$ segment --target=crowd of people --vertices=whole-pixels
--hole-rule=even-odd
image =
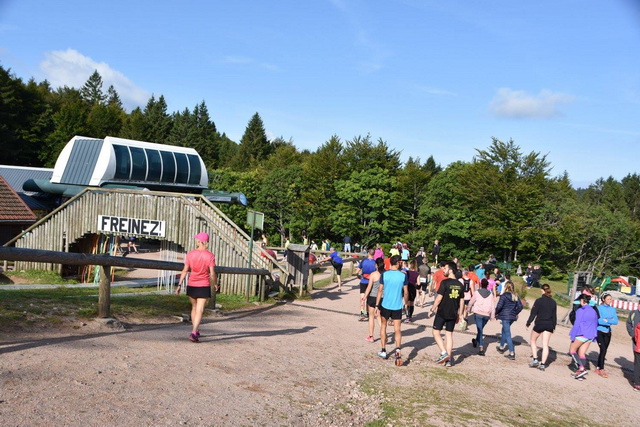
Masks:
[[[452,261],[439,261],[429,266],[427,253],[422,246],[411,259],[408,244],[394,244],[387,258],[379,245],[368,250],[364,259],[358,263],[356,274],[359,280],[359,320],[368,322],[367,342],[375,342],[375,326],[378,325],[380,350],[377,355],[385,360],[392,354],[397,364],[401,361],[402,323],[413,323],[414,308],[428,308],[427,318],[433,317],[432,335],[440,353],[435,362],[451,368],[454,364],[454,329],[467,330],[467,320],[473,315],[477,333],[470,341],[480,357],[486,355],[486,346],[484,329],[488,322],[497,320],[501,322],[500,340],[496,350],[510,360],[516,360],[515,348],[511,334],[511,327],[523,309],[523,302],[517,293],[510,275],[501,272],[493,255],[485,262],[463,268],[455,257]],[[606,292],[600,295],[599,305],[592,287],[584,286],[576,296],[569,318],[573,324],[569,334],[569,350],[573,378],[582,382],[588,373],[587,352],[593,342],[597,343],[599,350],[595,373],[603,378],[609,376],[604,366],[612,334],[611,327],[619,323],[616,310],[611,306],[612,296]],[[206,301],[211,295],[211,285],[218,287],[215,271],[215,257],[207,248],[209,237],[205,232],[195,235],[196,249],[187,253],[176,291],[179,295],[190,272],[186,292],[192,305],[192,331],[188,338],[193,342],[199,342],[200,335],[199,326]],[[557,326],[557,306],[548,284],[541,284],[541,297],[535,299],[525,326],[530,332],[529,342],[531,351],[529,366],[544,372],[548,365],[550,339]],[[634,365],[634,390],[640,390],[640,307],[628,316],[626,327],[633,343]],[[337,274],[338,290],[342,290],[341,272],[343,260],[336,248],[329,245],[329,255],[317,261],[330,261]],[[529,265],[523,278],[529,288],[540,284],[541,270],[539,265]],[[387,326],[393,326],[393,351],[387,352]],[[435,262],[440,255],[439,240],[435,240],[430,254]],[[261,245],[266,248],[267,240],[263,234]],[[541,336],[541,350],[537,345]]]
[[[511,332],[511,325],[517,321],[525,303],[518,295],[509,274],[502,274],[493,255],[485,262],[463,268],[456,260],[439,262],[431,267],[428,262],[428,255],[422,247],[412,259],[402,251],[408,249],[406,244],[396,244],[386,258],[379,245],[368,251],[366,258],[359,263],[356,272],[359,279],[360,297],[360,321],[368,321],[368,333],[365,339],[370,342],[380,341],[379,357],[387,359],[390,355],[401,358],[402,332],[401,323],[412,323],[415,308],[428,308],[427,318],[433,317],[432,330],[434,340],[440,353],[435,362],[449,367],[454,365],[454,331],[468,329],[467,322],[473,316],[477,334],[470,341],[480,357],[486,354],[486,343],[484,329],[488,322],[496,320],[501,322],[500,341],[495,350],[510,360],[517,360]],[[569,333],[568,350],[571,360],[572,377],[582,382],[589,372],[587,354],[591,343],[597,343],[599,350],[594,374],[608,378],[605,362],[611,337],[611,327],[619,322],[616,310],[611,306],[612,296],[603,292],[598,305],[592,288],[585,286],[575,298],[573,310],[576,315]],[[523,277],[528,288],[539,287],[541,294],[534,302],[526,322],[526,328],[530,333],[529,340],[531,355],[527,366],[543,371],[547,369],[550,351],[549,344],[557,324],[557,306],[548,283],[540,285],[541,270],[539,265],[530,265]],[[640,390],[640,343],[634,334],[640,330],[640,311],[628,318],[627,329],[638,351],[634,353],[634,390]],[[387,326],[393,326],[393,351],[387,352]],[[431,255],[440,256],[439,243],[436,239]],[[379,340],[375,336],[376,324],[379,330]]]

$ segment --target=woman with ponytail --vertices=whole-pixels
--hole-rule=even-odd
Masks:
[[[557,305],[552,296],[551,287],[547,284],[543,284],[541,288],[542,296],[534,302],[531,312],[526,324],[528,330],[532,322],[535,322],[530,337],[530,343],[532,354],[532,359],[529,364],[530,367],[544,371],[549,353],[549,341],[557,323]],[[542,357],[538,360],[538,353],[537,340],[542,334]]]

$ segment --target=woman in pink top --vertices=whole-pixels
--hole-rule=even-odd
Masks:
[[[194,236],[196,240],[196,249],[188,252],[184,261],[184,265],[176,291],[176,295],[179,295],[187,273],[190,271],[189,279],[186,293],[188,296],[192,306],[191,314],[192,326],[192,332],[189,337],[189,340],[195,343],[199,342],[200,333],[198,329],[201,321],[206,302],[211,296],[211,284],[218,291],[217,277],[215,271],[215,255],[206,249],[209,239],[209,234],[202,232]]]

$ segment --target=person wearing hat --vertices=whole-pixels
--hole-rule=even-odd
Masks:
[[[211,298],[211,286],[212,284],[217,292],[219,288],[215,271],[215,255],[207,249],[209,238],[209,234],[202,232],[195,235],[196,245],[196,249],[188,252],[184,261],[184,267],[181,272],[180,277],[176,291],[176,295],[180,294],[187,273],[190,272],[186,293],[192,305],[191,315],[192,325],[192,332],[188,339],[195,343],[199,342],[200,333],[199,328],[207,299]]]

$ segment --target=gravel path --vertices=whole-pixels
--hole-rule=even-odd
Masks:
[[[403,326],[403,354],[410,356],[406,366],[396,368],[391,361],[382,361],[374,355],[380,344],[365,342],[366,323],[357,322],[358,290],[356,280],[350,280],[341,294],[333,287],[315,292],[313,300],[282,303],[205,319],[200,345],[188,342],[189,325],[169,319],[164,323],[141,325],[130,319],[120,319],[127,327],[112,326],[95,321],[62,330],[43,330],[25,334],[4,333],[0,339],[0,417],[3,425],[325,425],[360,425],[378,418],[382,412],[379,396],[364,393],[359,384],[368,379],[383,376],[398,383],[441,368],[432,361],[438,353],[431,334],[431,320],[426,320],[426,310],[417,308],[416,324]],[[529,355],[524,322],[525,311],[512,330],[515,339],[525,344],[516,348],[518,360],[510,362],[495,351],[495,343],[491,338],[486,358],[478,357],[470,343],[475,327],[464,333],[456,332],[454,338],[458,364],[446,372],[466,377],[468,393],[490,393],[494,383],[501,394],[511,389],[516,399],[526,399],[528,407],[535,408],[539,400],[553,408],[571,411],[581,401],[584,406],[581,410],[596,423],[636,426],[640,405],[640,393],[634,393],[629,385],[632,354],[624,324],[614,329],[614,338],[609,351],[610,377],[605,380],[591,373],[587,381],[579,382],[570,378],[567,367],[568,329],[559,327],[552,339],[552,347],[559,352],[545,373],[526,367]],[[450,424],[450,417],[432,415],[428,423],[438,425]],[[499,333],[499,322],[490,322],[488,335]],[[443,408],[455,408],[454,403],[442,401]],[[508,401],[512,396],[503,396],[496,401]],[[591,355],[593,361],[597,347],[594,343]]]

